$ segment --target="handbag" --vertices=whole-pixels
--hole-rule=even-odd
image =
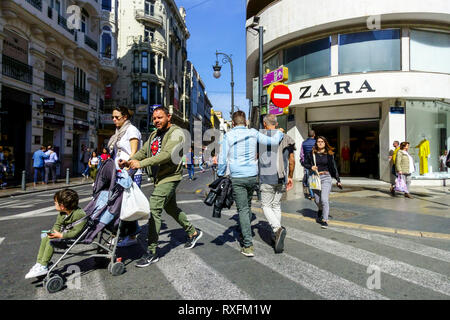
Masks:
[[[120,214],[120,220],[125,221],[148,220],[150,216],[150,205],[148,199],[135,182],[133,182],[130,188],[123,191],[123,195]]]
[[[217,193],[211,190],[204,201],[205,204],[209,206],[212,206],[213,205],[215,200],[217,196]]]
[[[310,175],[308,177],[309,188],[313,190],[321,190],[321,181],[318,172],[316,172],[312,171]],[[316,166],[316,158],[314,152],[313,155],[314,166]]]
[[[407,193],[409,193],[406,182],[406,178],[402,173],[401,175],[399,174],[397,178],[395,180],[395,191]]]

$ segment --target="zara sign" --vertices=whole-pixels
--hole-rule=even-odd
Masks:
[[[322,96],[338,95],[343,94],[348,94],[353,93],[355,88],[351,85],[350,81],[340,81],[334,83],[334,87],[327,87],[322,83],[317,90],[311,86],[306,86],[300,87],[300,95],[299,99],[303,99]],[[363,80],[365,81],[360,85],[358,90],[354,93],[362,93],[363,91],[368,92],[375,92],[376,90],[372,88],[372,87],[367,80]]]

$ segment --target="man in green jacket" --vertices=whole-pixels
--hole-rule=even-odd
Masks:
[[[54,253],[54,247],[64,249],[67,245],[62,242],[58,242],[59,239],[69,239],[77,237],[81,232],[86,224],[86,220],[80,222],[76,224],[73,223],[84,218],[86,214],[83,209],[78,207],[79,199],[78,194],[73,189],[64,189],[55,193],[54,198],[55,209],[59,212],[55,223],[51,230],[43,231],[41,238],[41,243],[37,258],[37,262],[30,270],[25,277],[27,279],[41,276],[48,274],[48,265]]]
[[[163,209],[179,223],[187,233],[189,237],[185,247],[187,250],[193,248],[198,240],[203,236],[202,231],[197,231],[192,224],[188,221],[185,213],[177,206],[176,199],[176,189],[182,178],[182,163],[181,159],[175,163],[171,156],[175,159],[179,158],[176,153],[179,147],[184,141],[184,134],[178,126],[171,124],[171,116],[166,108],[160,107],[153,110],[153,122],[157,130],[152,133],[148,140],[140,150],[128,161],[120,161],[118,166],[136,169],[150,167],[153,176],[155,180],[155,187],[150,199],[151,216],[148,225],[148,250],[137,262],[136,267],[146,267],[160,259],[157,256],[156,251],[161,225],[161,216]]]

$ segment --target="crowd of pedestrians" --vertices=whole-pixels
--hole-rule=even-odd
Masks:
[[[284,193],[293,187],[293,174],[295,167],[295,141],[278,128],[277,118],[273,115],[266,115],[263,120],[264,130],[248,129],[245,112],[237,111],[232,116],[232,130],[225,134],[220,144],[220,149],[213,152],[211,163],[214,172],[221,179],[228,175],[231,182],[230,194],[237,207],[239,218],[241,253],[249,258],[255,255],[251,228],[252,212],[252,200],[255,190],[260,191],[263,212],[271,228],[273,246],[276,254],[284,251],[284,242],[287,232],[281,221],[281,199]],[[187,237],[185,249],[193,249],[203,233],[189,221],[185,212],[178,207],[176,198],[177,188],[182,178],[183,167],[188,169],[190,181],[194,178],[193,170],[195,157],[192,147],[179,162],[172,159],[175,149],[184,142],[184,134],[180,128],[171,122],[171,115],[165,107],[158,107],[153,112],[153,123],[157,128],[143,145],[140,131],[130,121],[132,114],[126,107],[115,107],[111,116],[117,129],[100,156],[84,147],[80,160],[85,165],[83,175],[89,175],[95,180],[98,168],[110,157],[114,160],[117,172],[127,169],[136,184],[140,189],[143,169],[154,178],[154,189],[149,199],[150,211],[146,252],[136,263],[136,267],[146,267],[158,261],[158,243],[163,209],[183,228]],[[308,195],[315,200],[318,209],[317,222],[326,229],[329,215],[329,196],[332,178],[336,178],[338,187],[341,186],[332,148],[325,137],[316,137],[314,131],[309,131],[309,137],[301,146],[301,163],[305,170],[304,188],[308,190],[309,180],[314,176],[320,180],[321,188],[308,191]],[[38,274],[45,274],[55,246],[55,239],[76,237],[75,231],[69,234],[59,232],[65,222],[78,220],[85,214],[78,206],[77,195],[70,191],[55,194],[55,208],[61,212],[54,227],[43,235],[36,265],[31,269],[26,278],[34,277]],[[53,173],[53,163],[58,160],[51,146],[36,151],[33,157],[35,172],[35,184],[39,174],[43,175],[44,166]],[[124,247],[137,243],[136,238],[141,229],[136,221],[122,221],[118,246]],[[204,170],[206,148],[199,155],[200,170]],[[405,174],[409,170],[403,163],[403,159],[397,164]]]

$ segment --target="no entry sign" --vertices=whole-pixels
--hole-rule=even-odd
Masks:
[[[283,108],[288,107],[292,100],[292,94],[290,90],[286,85],[282,84],[281,84],[274,87],[271,93],[271,100],[274,105],[280,108]]]

